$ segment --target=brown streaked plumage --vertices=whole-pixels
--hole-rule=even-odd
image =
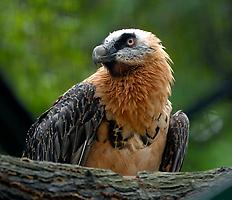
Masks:
[[[97,72],[72,88],[67,92],[45,113],[33,124],[29,131],[24,156],[32,159],[71,163],[87,166],[110,169],[122,175],[134,175],[140,170],[158,171],[180,171],[187,145],[189,124],[187,117],[181,112],[171,115],[172,108],[168,98],[171,94],[171,86],[173,82],[172,70],[169,64],[171,60],[156,36],[151,33],[137,29],[124,29],[112,33],[98,46],[93,50],[93,59],[95,63],[101,65]]]

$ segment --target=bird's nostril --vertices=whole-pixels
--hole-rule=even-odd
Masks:
[[[104,46],[100,45],[96,47],[95,47],[93,51],[94,55],[97,56],[105,56],[106,54],[106,50]]]

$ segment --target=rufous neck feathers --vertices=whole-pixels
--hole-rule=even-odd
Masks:
[[[157,118],[164,108],[171,93],[171,85],[173,81],[172,71],[168,63],[168,59],[149,59],[150,61],[143,66],[137,68],[127,76],[119,77],[112,77],[106,69],[102,67],[94,74],[84,81],[93,83],[96,87],[96,96],[101,98],[101,102],[105,105],[106,116],[108,120],[115,120],[119,127],[123,127],[124,130],[140,134],[144,134],[151,125],[154,119]]]

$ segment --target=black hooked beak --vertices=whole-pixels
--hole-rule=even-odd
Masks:
[[[98,45],[100,46],[96,46],[93,51],[92,56],[93,61],[96,65],[99,64],[103,64],[110,63],[115,61],[115,58],[116,52],[114,48],[108,49],[103,45]]]

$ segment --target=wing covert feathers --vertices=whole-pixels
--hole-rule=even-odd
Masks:
[[[182,166],[187,147],[188,143],[189,133],[189,121],[187,116],[182,111],[178,111],[173,115],[171,116],[169,129],[167,135],[167,140],[160,167],[160,171],[172,172],[176,172],[180,171]]]
[[[104,115],[104,107],[100,105],[100,99],[95,97],[95,86],[88,83],[81,83],[74,86],[58,99],[52,107],[38,118],[36,122],[31,127],[28,132],[26,143],[26,147],[23,156],[36,160],[43,160],[57,162],[73,163],[82,165],[85,161],[87,155],[98,128]]]

